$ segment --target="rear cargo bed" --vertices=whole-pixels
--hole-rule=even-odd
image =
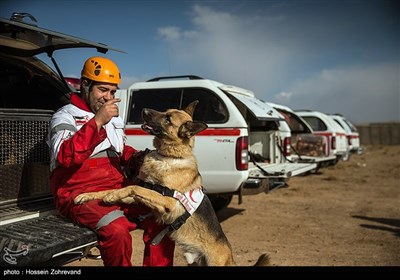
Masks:
[[[49,150],[46,144],[47,128],[54,111],[25,109],[0,109],[0,266],[52,264],[62,264],[72,259],[83,256],[88,248],[97,244],[97,236],[93,231],[76,225],[58,215],[55,209],[49,186]]]

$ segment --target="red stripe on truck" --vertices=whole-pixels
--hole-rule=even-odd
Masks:
[[[331,132],[318,132],[314,131],[313,133],[317,135],[326,136],[328,137],[333,135],[332,134]]]
[[[128,135],[149,135],[149,134],[141,129],[125,129],[125,134]]]
[[[313,133],[317,135],[326,136],[331,136],[334,134],[330,132],[322,132],[314,131]],[[346,134],[341,132],[336,132],[336,136],[346,136]]]
[[[216,129],[210,128],[212,129],[207,129],[197,134],[196,136],[239,136],[240,134],[240,129],[222,129],[218,128]],[[128,128],[126,129],[125,130],[125,134],[128,135],[149,135],[148,133],[139,128]]]
[[[207,129],[197,134],[196,136],[239,136],[240,134],[240,129],[222,129],[219,128],[215,129]]]

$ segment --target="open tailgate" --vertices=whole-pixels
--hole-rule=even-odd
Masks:
[[[98,52],[105,53],[109,50],[125,53],[123,50],[116,49],[104,44],[91,41],[65,34],[38,27],[34,25],[26,23],[21,20],[11,20],[0,18],[0,48],[3,52],[14,55],[25,56],[34,56],[43,53],[51,54],[55,50],[71,48],[96,48]]]
[[[257,166],[253,163],[249,163],[249,177],[264,178],[278,178],[287,179],[291,177],[300,175],[313,170],[317,168],[317,163],[280,163],[276,164],[262,163],[257,163]]]

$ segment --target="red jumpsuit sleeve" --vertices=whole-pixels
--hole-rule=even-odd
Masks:
[[[60,166],[69,167],[83,163],[84,160],[88,159],[93,152],[96,146],[107,138],[107,134],[104,128],[102,128],[98,132],[94,118],[92,118],[77,131],[71,138],[66,140],[61,144],[60,149],[57,156],[57,160]]]

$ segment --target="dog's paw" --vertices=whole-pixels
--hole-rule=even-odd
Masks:
[[[128,186],[121,189],[115,190],[103,197],[103,202],[111,204],[114,203],[120,202],[129,204],[134,202],[135,201],[133,197],[134,186]]]
[[[130,196],[127,197],[123,198],[122,197],[119,201],[122,203],[127,204],[132,204],[136,202],[134,197]]]
[[[118,191],[115,191],[109,194],[104,197],[103,198],[103,202],[110,204],[115,203],[121,198],[115,193]]]
[[[191,265],[195,263],[195,260],[199,257],[197,256],[199,255],[188,252],[186,252],[183,254],[188,264]]]
[[[82,194],[81,194],[76,197],[75,196],[74,203],[77,204],[82,204],[89,201],[96,199],[95,196],[89,193],[84,193]]]

